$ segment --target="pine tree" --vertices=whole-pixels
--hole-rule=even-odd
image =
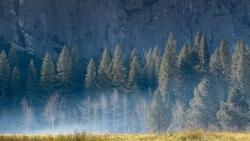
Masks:
[[[220,52],[218,47],[217,47],[214,53],[211,57],[211,62],[210,60],[209,68],[212,80],[213,85],[214,84],[216,91],[219,102],[221,101],[225,101],[226,95],[226,91],[224,90],[226,90],[223,86],[224,84],[220,82],[226,82],[222,80],[224,80],[227,78],[223,78],[223,74],[221,58]]]
[[[19,65],[18,62],[18,56],[14,45],[12,43],[12,46],[9,53],[8,58],[9,58],[9,62],[11,70],[13,70],[14,67]]]
[[[126,72],[125,68],[123,64],[123,58],[122,60],[121,50],[119,46],[120,45],[117,45],[115,51],[114,56],[112,61],[113,63],[112,67],[113,85],[114,85],[116,89],[117,88],[119,92],[124,92],[127,90],[123,87],[125,87],[126,76]]]
[[[210,55],[209,52],[207,43],[205,34],[204,33],[201,39],[200,46],[200,47],[198,51],[199,59],[198,71],[200,72],[200,76],[201,80],[205,75],[207,75],[209,68]]]
[[[91,96],[95,96],[96,94],[97,85],[96,78],[96,72],[95,63],[92,58],[91,59],[87,68],[87,73],[85,79],[85,86],[84,86],[86,94]]]
[[[151,48],[146,55],[145,59],[146,61],[146,63],[145,63],[143,71],[144,81],[147,81],[146,84],[144,84],[146,88],[151,87],[154,91],[157,88],[158,84],[158,75],[160,67],[161,61],[160,57],[159,52],[158,46],[156,46],[152,52]]]
[[[153,99],[148,110],[147,117],[147,124],[150,130],[156,132],[163,132],[167,131],[168,127],[170,126],[171,120],[171,109],[169,105],[168,100],[165,99],[159,89],[158,89],[154,92]]]
[[[188,103],[193,97],[193,79],[194,79],[192,75],[192,65],[190,63],[190,51],[187,44],[184,44],[184,45],[180,53],[178,60],[178,67],[180,71],[180,75],[179,80],[180,84],[178,89],[179,91],[179,97],[178,97],[180,101],[186,103],[184,104],[188,105]]]
[[[231,56],[228,45],[227,41],[225,37],[223,37],[221,42],[219,50],[220,54],[220,58],[222,66],[222,70],[223,78],[226,78],[227,83],[228,82],[230,81],[231,71]]]
[[[232,64],[231,68],[232,68],[231,80],[237,80],[239,84],[239,86],[242,92],[246,98],[249,98],[250,88],[249,89],[250,82],[248,79],[250,76],[250,67],[249,69],[250,63],[250,54],[249,50],[245,44],[244,39],[243,38],[242,40],[238,41],[237,46],[233,55],[232,60]]]
[[[8,61],[6,57],[6,54],[4,50],[3,50],[0,55],[0,86],[1,94],[0,103],[3,107],[4,102],[7,98],[6,96],[8,92],[10,75],[10,69]]]
[[[64,46],[61,53],[60,54],[57,64],[57,70],[58,74],[57,75],[57,79],[59,80],[58,85],[59,89],[63,91],[66,91],[70,89],[72,85],[72,60],[69,52],[66,46]]]
[[[98,84],[100,91],[110,91],[112,87],[112,83],[111,66],[111,56],[110,51],[106,48],[103,53],[101,62],[98,68]]]
[[[163,56],[161,63],[159,75],[159,89],[163,95],[169,95],[171,100],[172,101],[176,94],[176,89],[178,85],[178,81],[177,81],[179,77],[178,65],[177,60],[178,62],[177,53],[177,49],[176,51],[177,45],[176,47],[176,42],[173,37],[172,33],[170,33],[164,55]]]
[[[26,95],[25,97],[30,105],[36,104],[42,101],[36,101],[41,98],[39,96],[38,98],[37,91],[37,74],[36,70],[34,66],[33,60],[31,60],[29,66],[29,68],[27,72],[27,76],[26,91]]]
[[[17,67],[18,66],[15,66],[12,73],[11,86],[11,107],[15,109],[17,106],[17,101],[19,97],[20,99],[19,91],[20,93],[20,84],[21,80],[20,77],[20,73]]]
[[[151,48],[144,54],[143,67],[142,72],[144,83],[142,84],[146,87],[152,86],[151,85],[153,79],[152,77],[153,73],[153,70],[151,70],[150,65],[153,60],[152,57],[152,50]]]
[[[81,91],[81,89],[84,84],[84,76],[86,73],[84,67],[84,63],[83,59],[79,54],[76,47],[73,47],[71,51],[72,63],[72,80],[73,86],[75,91]]]
[[[54,65],[50,57],[50,54],[47,52],[44,58],[43,63],[41,69],[40,85],[41,85],[45,93],[50,94],[48,93],[53,93],[54,84],[55,78],[55,72]]]
[[[195,125],[200,125],[206,128],[208,128],[208,125],[217,123],[216,114],[219,108],[219,106],[218,102],[215,97],[216,97],[215,91],[212,85],[210,80],[206,78],[204,78],[195,89],[194,92],[194,97],[191,101],[190,99],[190,108],[188,111],[188,117],[189,121]]]
[[[130,65],[130,69],[129,73],[128,84],[130,88],[134,86],[135,85],[137,85],[140,89],[142,85],[142,73],[140,65],[137,51],[134,48],[131,54],[131,59],[132,61]],[[133,89],[132,90],[133,92]]]
[[[226,130],[228,130],[238,128],[238,130],[243,131],[245,131],[247,124],[248,126],[249,120],[249,105],[244,96],[239,86],[239,83],[236,81],[238,80],[232,80],[230,88],[228,98],[226,103],[222,102],[221,102],[220,106],[220,110],[217,113],[217,117],[220,121],[221,126]]]
[[[195,41],[194,44],[194,50],[197,52],[199,52],[200,48],[201,36],[200,32],[198,31],[196,35]]]
[[[153,57],[153,61],[154,60],[152,63],[154,64],[152,64],[155,68],[153,74],[153,81],[154,81],[152,85],[156,88],[156,87],[158,84],[158,76],[160,68],[161,62],[161,60],[158,46],[156,46],[153,51],[153,55],[152,53]]]

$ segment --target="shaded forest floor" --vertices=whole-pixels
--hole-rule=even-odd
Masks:
[[[183,132],[170,133],[148,134],[109,134],[99,135],[95,134],[77,133],[65,135],[0,135],[0,141],[176,141],[183,140],[188,141],[195,140],[216,141],[221,141],[219,140],[228,141],[250,141],[250,133],[242,133],[220,132],[215,132],[195,131],[187,131]]]

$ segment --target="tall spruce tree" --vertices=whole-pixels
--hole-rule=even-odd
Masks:
[[[50,56],[49,52],[47,52],[44,58],[41,69],[40,85],[41,85],[44,92],[48,94],[49,94],[53,93],[55,77],[55,70],[54,65],[50,57]]]
[[[11,70],[13,70],[14,67],[19,65],[18,62],[18,56],[14,45],[12,43],[12,46],[9,53],[8,58]]]
[[[57,79],[59,80],[58,85],[58,89],[65,92],[66,91],[70,90],[72,87],[72,59],[70,54],[66,46],[64,46],[60,54],[57,64]]]
[[[154,93],[152,102],[151,103],[149,109],[148,107],[147,120],[147,124],[150,130],[156,132],[163,132],[167,131],[167,130],[171,123],[171,110],[170,106],[169,101],[168,99],[164,98],[163,94],[161,93],[159,89],[157,89]]]
[[[220,106],[220,110],[217,113],[217,117],[220,121],[221,126],[226,130],[230,130],[229,131],[236,128],[241,131],[245,131],[246,127],[249,123],[250,118],[249,117],[249,105],[245,98],[237,81],[238,80],[233,80],[231,83],[229,90],[229,94],[228,97],[227,102],[221,102]]]
[[[120,92],[125,92],[126,90],[125,86],[126,78],[126,72],[125,68],[123,64],[123,59],[121,54],[121,50],[118,44],[117,44],[114,55],[112,62],[113,63],[112,66],[112,78],[114,79],[112,79],[114,87]]]
[[[96,78],[97,77],[96,74],[96,69],[94,59],[93,61],[92,57],[88,65],[87,69],[87,73],[85,79],[85,86],[84,84],[85,92],[86,94],[93,97],[94,96],[96,96],[97,83]]]
[[[198,50],[199,62],[198,67],[198,71],[200,74],[200,79],[201,79],[208,74],[209,70],[210,52],[209,54],[209,52],[207,43],[205,34],[204,33],[201,39],[200,46],[200,48]]]
[[[245,44],[244,39],[238,41],[237,46],[233,55],[232,59],[232,63],[231,67],[232,69],[231,80],[237,80],[239,84],[239,86],[242,92],[245,97],[246,98],[250,98],[249,94],[250,92],[250,87],[249,89],[250,82],[248,79],[250,76],[250,67],[249,69],[250,63],[250,53],[248,48]]]
[[[152,59],[152,49],[150,48],[144,55],[143,66],[142,73],[144,82],[143,84],[147,89],[150,85],[151,87],[152,79],[153,79],[152,77],[152,73],[153,73],[151,69],[150,70],[150,65],[153,60]]]
[[[194,46],[194,50],[198,53],[200,49],[201,36],[200,31],[198,31],[195,38]]]
[[[230,81],[231,71],[231,58],[232,58],[230,53],[227,41],[225,37],[222,37],[222,39],[219,50],[220,54],[220,58],[222,70],[223,77],[226,78],[227,83],[228,82]]]
[[[128,84],[130,88],[133,88],[133,86],[136,85],[140,88],[142,87],[142,73],[139,61],[139,59],[137,51],[134,48],[131,54],[131,61],[132,59],[130,66],[129,76],[128,80]],[[134,91],[133,89],[131,90]]]
[[[84,84],[84,76],[86,73],[84,67],[84,63],[83,59],[79,53],[78,52],[77,48],[75,47],[73,47],[71,51],[72,65],[72,81],[74,90],[78,92],[82,90],[83,89],[81,89]]]
[[[158,75],[160,68],[161,60],[160,58],[158,46],[154,46],[156,47],[152,50],[150,49],[146,55],[145,59],[146,61],[146,63],[145,63],[143,71],[144,81],[146,81],[146,85],[144,82],[144,84],[146,88],[151,87],[154,91],[157,88],[158,84]]]
[[[5,101],[8,97],[7,96],[9,87],[10,73],[10,69],[9,65],[8,60],[6,57],[6,54],[4,50],[3,50],[0,55],[0,86],[1,94],[0,103],[3,107],[3,105]]]
[[[219,109],[219,104],[215,97],[216,97],[215,91],[212,84],[210,80],[206,78],[204,78],[195,89],[194,92],[194,97],[191,101],[190,99],[190,108],[188,111],[188,117],[189,121],[195,125],[199,125],[204,127],[207,128],[211,124],[217,124],[216,114]]]
[[[20,83],[21,81],[20,76],[20,72],[17,67],[18,66],[15,66],[12,72],[11,85],[11,108],[15,108],[13,109],[17,108],[17,102],[20,97],[21,97],[20,92]]]
[[[32,105],[40,102],[42,102],[37,100],[41,98],[37,95],[37,74],[36,69],[35,69],[33,60],[31,60],[29,66],[29,68],[27,72],[27,78],[26,89],[26,93],[25,98],[27,99],[28,103]]]
[[[97,77],[98,82],[98,86],[100,91],[105,91],[103,92],[111,91],[112,86],[112,82],[111,67],[112,63],[111,65],[111,54],[108,48],[106,48],[103,53],[101,62],[98,68],[98,79]]]
[[[153,61],[154,60],[152,63],[153,66],[155,67],[153,75],[153,81],[154,81],[152,85],[155,85],[155,88],[158,84],[158,76],[160,68],[161,62],[161,60],[158,46],[156,46],[153,51],[153,55],[152,53],[153,57]]]
[[[170,33],[165,51],[165,52],[162,59],[159,74],[159,89],[163,95],[169,95],[171,101],[173,101],[173,98],[176,96],[177,92],[178,83],[179,76],[177,52],[176,47],[177,49],[176,42],[173,37],[172,33]]]
[[[227,97],[227,92],[225,88],[225,87],[222,86],[227,82],[225,82],[226,78],[224,76],[223,78],[223,73],[221,57],[220,52],[218,47],[217,47],[214,53],[211,57],[211,60],[209,66],[210,74],[212,79],[212,83],[213,83],[216,90],[218,101],[219,99],[219,103],[221,101],[225,101]],[[222,83],[220,82],[224,82],[225,83]]]
[[[187,44],[184,44],[183,48],[181,50],[178,60],[178,67],[180,71],[180,80],[179,78],[180,84],[178,89],[179,93],[179,97],[178,97],[181,102],[184,102],[184,104],[188,105],[188,103],[193,97],[193,83],[192,65],[190,63],[190,52],[189,48]]]

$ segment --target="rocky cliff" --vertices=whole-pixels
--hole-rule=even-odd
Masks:
[[[163,52],[169,33],[172,31],[178,42],[178,48],[181,48],[184,42],[193,43],[196,32],[201,31],[207,35],[211,53],[215,47],[219,45],[222,35],[226,36],[229,42],[232,51],[238,38],[244,37],[247,43],[250,35],[250,2],[247,0],[206,0],[202,1],[198,0],[0,0],[0,35],[5,40],[16,44],[31,52],[35,52],[44,55],[47,50],[55,57],[56,57],[65,43],[69,47],[76,46],[86,58],[100,55],[105,47],[109,47],[113,51],[117,43],[119,43],[124,53],[129,53],[133,48],[137,48],[141,54],[146,50],[157,45]]]

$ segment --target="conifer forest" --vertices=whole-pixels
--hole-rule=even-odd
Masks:
[[[160,52],[157,46],[148,50],[143,54],[139,54],[135,48],[130,54],[123,54],[118,43],[114,51],[105,48],[100,59],[95,58],[87,59],[79,53],[76,47],[63,47],[59,56],[56,60],[52,59],[48,51],[45,56],[39,56],[35,54],[31,54],[18,50],[14,44],[0,43],[1,52],[0,57],[0,133],[6,134],[17,133],[69,133],[75,130],[84,130],[88,133],[141,133],[183,131],[189,128],[222,131],[248,131],[250,119],[250,51],[243,39],[238,39],[234,52],[230,52],[226,37],[222,37],[221,42],[215,50],[211,52],[206,40],[206,35],[198,32],[192,44],[184,44],[181,50],[177,50],[177,41],[171,32],[166,43],[165,52]]]

